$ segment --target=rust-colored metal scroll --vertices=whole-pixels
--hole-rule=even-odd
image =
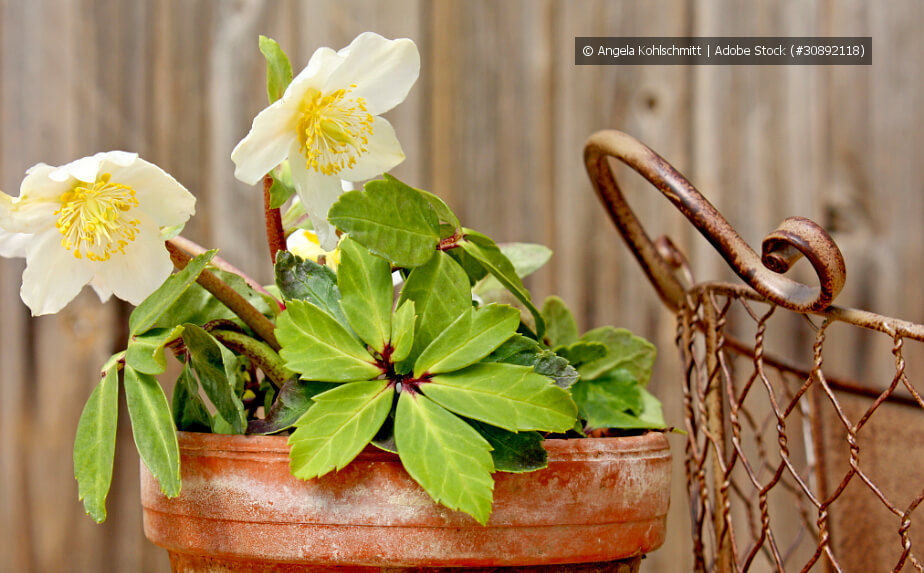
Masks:
[[[830,304],[845,284],[845,264],[837,245],[823,229],[809,219],[790,217],[764,239],[759,257],[720,214],[682,175],[646,146],[621,132],[605,131],[591,136],[585,148],[585,164],[599,198],[665,304],[677,314],[677,344],[683,369],[684,427],[688,436],[685,460],[696,572],[789,571],[924,572],[918,553],[924,542],[924,528],[915,517],[924,499],[924,439],[924,399],[914,384],[913,364],[924,365],[924,325]],[[712,244],[747,285],[693,281],[686,258],[666,236],[651,240],[624,198],[606,158],[620,159],[659,189]],[[815,288],[782,276],[803,256],[812,266],[820,282]],[[828,372],[860,364],[870,378],[861,383]]]

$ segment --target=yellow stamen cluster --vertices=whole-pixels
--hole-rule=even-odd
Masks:
[[[113,252],[124,253],[124,248],[137,237],[139,221],[130,217],[130,211],[138,205],[134,190],[129,186],[112,182],[110,173],[102,173],[94,183],[79,182],[73,189],[60,196],[61,207],[53,214],[59,216],[55,226],[63,236],[62,246],[73,253],[78,259],[85,255],[91,261],[107,261]]]
[[[372,130],[373,115],[367,111],[365,100],[360,97],[350,98],[349,94],[357,86],[353,85],[348,89],[339,89],[326,95],[313,88],[308,91],[301,104],[301,112],[297,124],[297,130],[300,149],[307,161],[307,167],[325,175],[335,175],[344,169],[352,168],[362,154],[366,152]]]

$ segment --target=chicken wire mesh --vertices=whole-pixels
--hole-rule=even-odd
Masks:
[[[924,401],[913,383],[914,373],[924,368],[924,326],[831,304],[845,283],[845,266],[839,248],[823,229],[805,218],[789,218],[763,241],[761,256],[754,252],[705,198],[660,156],[626,134],[607,130],[593,135],[585,148],[585,162],[596,191],[615,224],[666,305],[677,313],[677,345],[683,367],[685,458],[695,569],[702,572],[777,571],[923,571],[924,535],[911,525],[924,496],[924,469],[911,446],[922,441]],[[685,259],[666,237],[651,241],[621,194],[607,158],[617,158],[654,184],[714,246],[747,285],[694,282]],[[801,257],[807,258],[819,280],[816,288],[782,276]],[[862,364],[863,383],[841,378],[824,365],[826,356],[832,364]]]

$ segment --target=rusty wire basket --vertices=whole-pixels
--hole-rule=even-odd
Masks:
[[[696,571],[922,571],[921,529],[912,530],[912,519],[924,496],[924,459],[907,459],[924,437],[924,401],[910,379],[915,352],[924,352],[924,325],[830,305],[845,283],[845,264],[839,248],[822,228],[806,218],[788,218],[764,240],[759,257],[707,200],[687,180],[652,150],[626,134],[609,130],[592,135],[585,148],[585,165],[599,197],[665,304],[677,314],[677,344],[683,368],[684,421],[687,440],[685,461]],[[651,241],[626,202],[616,182],[608,157],[622,161],[659,189],[715,247],[746,285],[715,282],[695,283],[684,258],[666,237]],[[804,255],[818,276],[817,288],[783,276]],[[871,379],[862,384],[833,376],[845,364],[861,364]],[[840,337],[863,349],[862,356],[846,351]],[[891,458],[876,449],[890,442]]]

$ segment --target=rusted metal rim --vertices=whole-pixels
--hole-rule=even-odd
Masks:
[[[843,287],[846,275],[844,259],[833,239],[816,223],[801,217],[788,218],[763,241],[761,257],[750,247],[710,202],[682,175],[654,151],[632,137],[617,130],[597,131],[585,144],[584,160],[589,176],[602,203],[666,305],[675,311],[681,307],[685,289],[674,273],[674,267],[662,255],[646,233],[623,195],[606,158],[614,157],[632,168],[659,189],[691,222],[725,259],[736,273],[752,288],[772,303],[797,312],[818,312],[828,307]],[[810,262],[819,279],[819,286],[813,287],[782,276],[802,255]]]

